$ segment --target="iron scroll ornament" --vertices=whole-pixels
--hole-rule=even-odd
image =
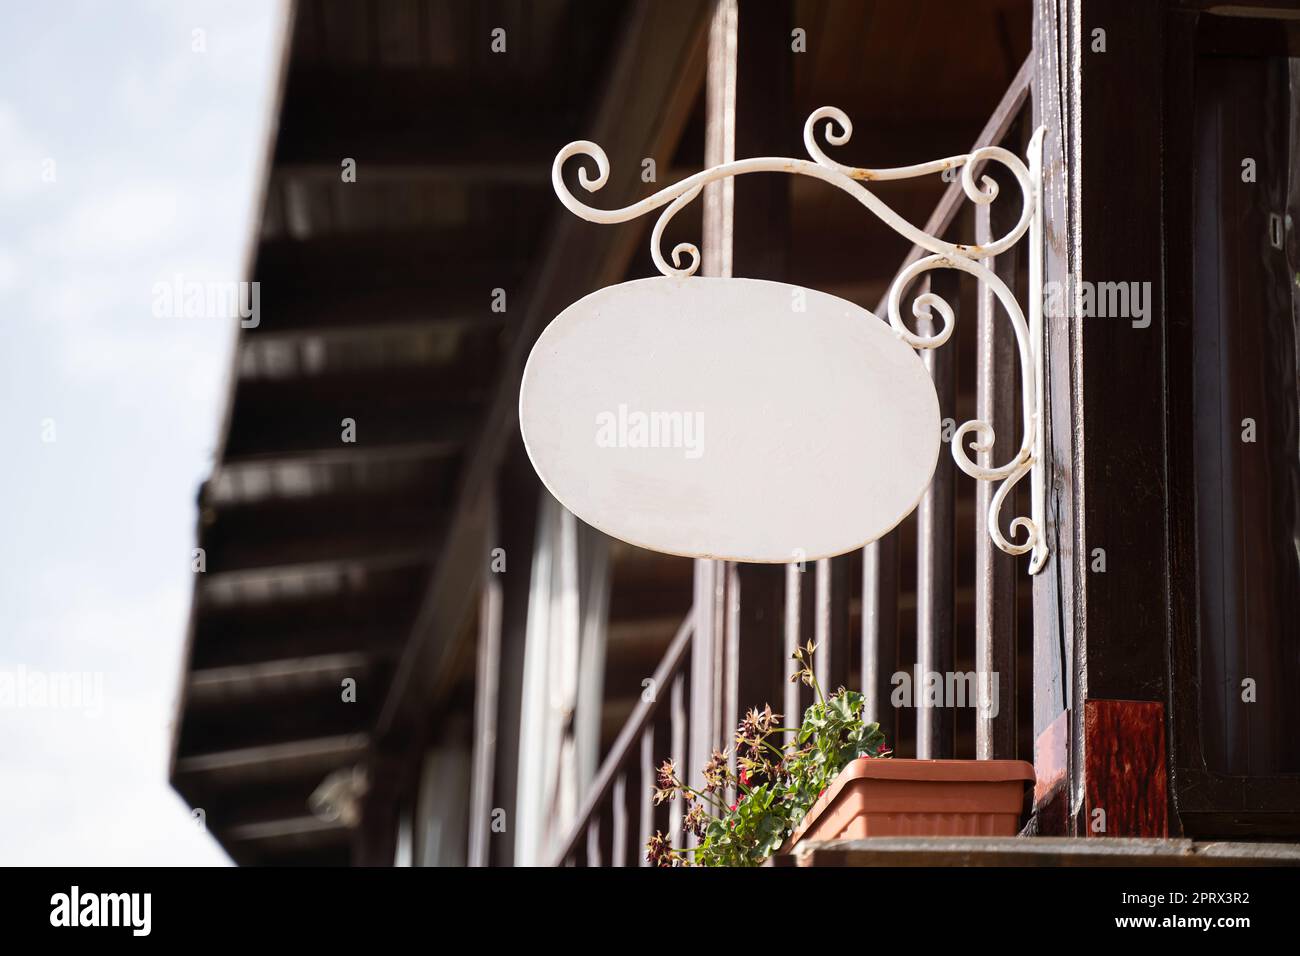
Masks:
[[[578,184],[593,194],[608,183],[610,160],[598,144],[584,140],[569,143],[557,154],[552,167],[552,186],[563,205],[579,218],[602,225],[627,222],[664,207],[651,233],[650,252],[657,269],[665,276],[681,279],[694,275],[701,264],[700,250],[692,243],[678,243],[671,251],[671,265],[661,252],[662,236],[669,222],[711,182],[749,173],[774,172],[814,177],[848,193],[897,233],[931,254],[914,261],[895,278],[887,297],[888,322],[896,335],[914,349],[934,349],[946,343],[954,330],[955,314],[951,304],[933,291],[916,296],[910,308],[915,318],[939,316],[942,324],[932,335],[919,335],[904,324],[900,309],[904,292],[923,272],[950,268],[971,275],[992,291],[1013,327],[1019,356],[1023,430],[1019,448],[1012,459],[999,466],[980,465],[969,453],[989,453],[996,438],[991,423],[974,418],[957,428],[950,443],[955,464],[971,478],[999,483],[988,508],[988,532],[996,547],[1011,555],[1030,554],[1030,574],[1040,571],[1049,554],[1044,533],[1045,501],[1042,343],[1043,339],[1041,157],[1045,126],[1035,130],[1027,150],[1028,165],[1004,147],[986,146],[966,153],[911,166],[872,169],[843,165],[828,157],[816,140],[816,126],[823,120],[826,141],[833,146],[845,145],[852,135],[852,122],[842,110],[828,106],[815,110],[804,123],[803,142],[812,160],[778,157],[749,158],[713,166],[620,209],[605,210],[586,205],[570,191],[563,178],[564,163],[577,156],[594,162],[597,175],[591,178],[587,165],[578,167]],[[907,179],[959,169],[962,189],[972,204],[987,205],[998,199],[998,185],[986,175],[977,186],[974,169],[984,162],[997,162],[1007,169],[1020,187],[1023,203],[1019,221],[1003,235],[981,245],[952,243],[927,233],[901,217],[863,184],[868,182]],[[1012,249],[1027,233],[1029,237],[1029,319],[1009,288],[982,260]],[[1027,474],[1031,479],[1031,515],[1012,518],[1007,536],[1003,532],[999,515],[1008,496]]]

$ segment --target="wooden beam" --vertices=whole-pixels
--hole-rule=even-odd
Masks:
[[[343,157],[357,159],[359,183],[366,167],[394,165],[452,166],[482,163],[486,156],[508,161],[516,158],[549,166],[556,134],[581,122],[580,103],[550,96],[546,101],[528,102],[531,91],[499,70],[497,83],[480,73],[471,77],[464,70],[292,69],[288,74],[274,156],[276,166],[332,165],[337,180]],[[457,135],[467,127],[477,130],[474,138]],[[485,123],[483,117],[495,117],[499,121]]]
[[[482,356],[495,356],[500,324],[465,316],[431,314],[424,317],[393,321],[380,318],[355,324],[313,329],[263,330],[241,342],[238,363],[241,380],[302,374],[313,375],[330,374],[345,368],[357,369],[375,365],[396,369],[406,365],[434,366],[464,359],[473,364]]]
[[[345,842],[349,836],[349,829],[338,821],[329,821],[308,814],[294,817],[243,824],[225,829],[222,833],[223,839],[235,842],[267,841],[290,842],[296,847],[326,843]]]
[[[449,384],[437,384],[437,376],[424,369],[402,375],[397,373],[345,376],[319,384],[299,381],[289,384],[262,384],[246,392],[241,386],[232,410],[226,453],[228,459],[342,449],[344,417],[355,421],[356,447],[413,443],[467,442],[482,412],[482,387],[465,379],[463,391]],[[415,390],[404,394],[395,387],[404,380]]]
[[[236,572],[206,578],[197,591],[202,607],[196,621],[193,666],[220,666],[299,655],[303,652],[335,650],[351,646],[350,631],[361,642],[409,620],[420,593],[427,561],[376,562],[317,566],[320,570],[315,576],[320,586],[304,587],[284,593],[262,593],[254,600],[229,600],[230,594],[216,596],[208,592],[210,584],[226,578],[252,580],[258,573]],[[299,579],[311,574],[308,565]],[[266,578],[275,572],[260,572]]]
[[[341,560],[312,561],[295,564],[205,574],[196,595],[199,611],[206,613],[209,609],[220,608],[235,613],[253,613],[265,611],[271,606],[327,596],[344,600],[367,593],[374,575],[416,572],[428,566],[430,558],[427,548],[406,548],[353,555]]]
[[[221,463],[203,486],[198,501],[205,521],[209,512],[217,513],[273,500],[292,503],[294,499],[317,498],[334,495],[428,494],[428,489],[441,487],[454,473],[462,446],[452,441],[428,441],[400,444],[359,446],[349,443],[330,449],[317,449],[279,455],[261,455]]]
[[[352,677],[361,680],[371,673],[371,661],[365,653],[349,652],[276,659],[254,663],[191,670],[188,680],[188,707],[195,712],[242,702],[264,700],[286,688],[325,687],[338,688],[342,679]]]
[[[1114,866],[1300,866],[1300,847],[1293,844],[1225,843],[1198,843],[1181,839],[1122,839],[1083,841],[1071,838],[1038,837],[1034,839],[981,837],[957,838],[874,837],[869,839],[812,843],[796,850],[792,862],[799,866],[895,867],[900,866],[1011,866],[1015,867]]]
[[[337,328],[352,334],[376,324],[412,322],[447,324],[462,328],[500,329],[508,314],[493,310],[493,288],[505,288],[508,307],[511,295],[520,287],[522,276],[503,263],[493,268],[478,266],[458,272],[454,284],[440,274],[423,271],[407,276],[405,280],[352,288],[323,288],[272,280],[259,288],[259,325],[243,338],[251,341],[275,333],[304,332],[318,333]]]
[[[202,627],[191,662],[193,673],[233,667],[242,667],[359,653],[375,659],[395,659],[410,623],[417,597],[413,595],[395,606],[379,601],[371,603],[369,611],[358,614],[359,602],[344,605],[344,615],[337,620],[319,619],[319,623],[288,622],[277,626],[263,622],[259,614],[247,615],[248,624],[206,625]]]
[[[344,369],[324,374],[313,374],[309,371],[283,376],[267,376],[241,381],[233,414],[264,419],[277,412],[286,418],[303,415],[318,409],[318,414],[346,413],[349,407],[359,410],[348,416],[361,424],[360,409],[376,417],[384,413],[395,415],[403,410],[416,419],[422,407],[442,404],[454,408],[483,402],[486,393],[485,381],[491,378],[494,355],[464,356],[464,360],[422,366],[418,365]],[[346,442],[339,422],[337,444]]]
[[[223,460],[207,484],[208,501],[215,505],[227,501],[239,501],[247,495],[236,488],[228,494],[213,491],[211,486],[226,475],[235,485],[240,484],[241,475],[251,472],[266,472],[279,467],[300,468],[359,467],[366,470],[379,469],[401,463],[429,463],[442,462],[459,452],[463,443],[428,441],[384,445],[369,443],[363,446],[345,445],[292,452],[253,455]]]
[[[398,58],[389,57],[367,27],[364,15],[359,23],[340,23],[325,31],[311,9],[304,11],[285,85],[283,115],[286,122],[277,141],[276,159],[340,157],[359,154],[374,157],[448,157],[463,149],[455,132],[492,116],[484,131],[498,136],[499,155],[507,156],[516,144],[515,131],[531,131],[537,140],[567,134],[585,118],[583,94],[597,84],[608,61],[608,41],[623,10],[619,4],[541,4],[502,11],[500,22],[481,15],[478,8],[439,16],[433,21],[399,20],[400,6],[391,3],[375,8],[385,36],[397,38],[410,48]],[[509,27],[510,56],[494,56],[487,47],[488,29],[495,24]],[[421,42],[432,31],[449,54],[443,60],[420,54]],[[392,149],[365,136],[367,132],[400,129],[407,135],[391,142]],[[321,34],[341,55],[319,56]],[[328,14],[347,13],[350,4],[325,6]]]
[[[232,827],[296,817],[308,813],[310,798],[326,776],[336,768],[323,771],[317,769],[265,779],[252,786],[228,785],[216,775],[202,781],[191,780],[187,795],[194,806],[204,809],[206,828],[219,834]]]
[[[388,284],[409,285],[413,276],[428,276],[431,297],[466,286],[466,280],[495,273],[497,277],[519,274],[523,265],[536,255],[534,228],[542,226],[547,206],[539,197],[527,202],[517,199],[513,205],[484,210],[483,221],[470,221],[469,225],[332,234],[302,238],[280,238],[263,241],[259,247],[254,279],[267,285],[278,284],[295,288],[371,290]],[[497,280],[482,289],[485,304],[490,302],[492,288],[502,284]]]
[[[190,709],[181,724],[178,752],[181,756],[214,752],[245,751],[307,740],[368,732],[386,681],[377,673],[371,681],[358,676],[355,702],[343,701],[340,683],[321,687],[289,688],[253,701],[240,701],[219,709]]]
[[[515,143],[509,153],[493,161],[474,160],[464,155],[439,156],[426,160],[413,153],[408,154],[409,142],[406,136],[393,134],[391,144],[381,145],[378,153],[363,157],[365,181],[397,186],[479,187],[535,187],[541,190],[549,188],[549,164],[553,156],[554,137],[549,135],[536,141]],[[271,183],[273,191],[300,188],[305,185],[333,185],[340,182],[340,160],[331,155],[318,158],[296,155],[296,150],[273,169]]]
[[[300,498],[275,498],[205,512],[200,544],[205,550],[207,573],[238,571],[332,558],[345,559],[353,555],[395,549],[415,541],[426,544],[435,538],[448,519],[435,484],[427,494],[404,497],[395,493],[323,495]]]
[[[325,773],[365,754],[369,746],[369,737],[365,734],[343,734],[237,749],[196,753],[177,758],[175,778],[221,775],[244,780],[261,779],[318,769]]]

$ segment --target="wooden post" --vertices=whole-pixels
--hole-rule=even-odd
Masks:
[[[1146,746],[1164,722],[1170,639],[1166,357],[1165,318],[1162,296],[1166,208],[1162,196],[1164,152],[1132,147],[1137,138],[1160,134],[1165,116],[1166,4],[1127,4],[1114,0],[1036,0],[1035,117],[1047,126],[1044,161],[1045,283],[1063,283],[1062,310],[1045,316],[1049,475],[1047,536],[1053,557],[1035,580],[1035,731],[1041,739],[1063,742],[1039,753],[1040,792],[1045,773],[1054,777],[1050,792],[1039,793],[1039,810],[1055,797],[1064,806],[1038,832],[1060,825],[1076,836],[1097,832],[1093,810],[1116,811],[1117,805],[1090,807],[1085,796],[1112,788],[1164,794],[1148,780],[1124,780],[1107,754]],[[1127,316],[1080,315],[1082,283],[1149,282],[1149,311],[1140,323]],[[1127,740],[1089,736],[1085,717],[1109,727],[1096,704],[1104,702],[1142,719],[1119,724]],[[1068,734],[1044,734],[1068,707]],[[1161,713],[1125,705],[1142,701],[1158,703]],[[1109,39],[1104,53],[1097,48],[1099,27]],[[1165,819],[1163,814],[1143,812],[1145,820]]]
[[[496,494],[488,498],[489,512],[481,557],[483,568],[479,611],[474,710],[474,733],[471,778],[468,865],[476,868],[488,864],[492,798],[497,731],[503,588],[499,574],[491,567],[493,550],[497,545],[498,530]]]
[[[1051,553],[1046,565],[1033,579],[1034,626],[1033,643],[1033,705],[1034,761],[1038,778],[1035,790],[1035,818],[1028,829],[1039,835],[1065,835],[1068,798],[1066,791],[1071,733],[1066,712],[1076,627],[1076,589],[1081,586],[1086,564],[1076,548],[1076,510],[1074,428],[1079,416],[1076,380],[1077,328],[1067,315],[1044,314],[1044,399],[1047,495],[1045,536]],[[1058,0],[1035,0],[1033,111],[1034,125],[1044,125],[1042,201],[1044,226],[1043,283],[1066,283],[1074,254],[1067,202],[1075,165],[1071,160],[1072,111],[1078,106],[1079,94],[1072,34],[1082,33],[1082,25],[1067,23],[1065,4]]]
[[[472,803],[470,812],[488,814],[489,863],[494,866],[514,865],[514,832],[519,768],[521,708],[532,555],[537,518],[536,479],[517,435],[494,479],[497,498],[498,540],[492,546],[502,548],[506,571],[498,577],[503,591],[499,649],[497,661],[497,736],[494,749],[494,769],[490,803]],[[491,828],[495,811],[500,810],[505,830]]]

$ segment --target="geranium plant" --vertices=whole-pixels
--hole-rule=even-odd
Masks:
[[[773,713],[770,706],[750,710],[735,731],[736,771],[732,772],[728,751],[715,751],[703,771],[703,787],[697,790],[678,777],[674,760],[667,760],[659,767],[655,803],[681,799],[685,804],[682,835],[693,833],[699,841],[693,851],[673,846],[670,836],[657,831],[647,844],[647,860],[656,866],[757,866],[778,849],[833,780],[853,759],[887,757],[890,753],[878,723],[863,721],[863,695],[842,688],[825,698],[811,666],[816,646],[810,642],[792,656],[798,667],[790,681],[801,681],[813,689],[816,701],[807,708],[799,728],[781,726],[781,715]],[[735,802],[727,806],[725,795],[730,787],[737,794]]]

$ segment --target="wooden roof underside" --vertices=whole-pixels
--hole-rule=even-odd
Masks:
[[[513,433],[519,369],[533,338],[556,312],[591,289],[649,270],[645,222],[610,228],[583,223],[563,210],[549,189],[550,160],[570,139],[594,138],[610,155],[615,175],[593,202],[613,206],[645,195],[633,157],[656,156],[662,183],[702,161],[703,54],[708,4],[686,0],[645,4],[543,0],[359,2],[304,0],[297,5],[251,275],[261,284],[261,324],[240,331],[219,461],[199,494],[199,539],[208,567],[196,584],[172,781],[237,863],[346,863],[354,857],[351,831],[310,816],[306,799],[328,773],[364,759],[375,739],[401,734],[422,719],[431,696],[448,695],[464,676],[458,639],[472,607],[475,563],[464,558],[482,541],[484,488]],[[858,126],[844,161],[887,166],[965,150],[1027,51],[1010,38],[1027,32],[1028,5],[1008,0],[976,12],[934,0],[910,5],[799,1],[793,14],[817,52],[796,59],[791,155],[800,155],[801,116],[826,102],[843,107]],[[829,289],[872,308],[907,248],[846,197],[796,177],[792,190],[790,280]],[[936,180],[896,189],[884,197],[913,222],[923,222],[944,185]],[[673,229],[698,242],[697,213],[680,216]],[[491,53],[490,32],[507,28],[508,54]],[[358,679],[357,703],[341,702],[342,678]],[[340,180],[343,159],[356,160],[356,183]],[[356,421],[356,443],[340,441],[345,417]],[[494,289],[506,290],[507,312],[492,311]]]

